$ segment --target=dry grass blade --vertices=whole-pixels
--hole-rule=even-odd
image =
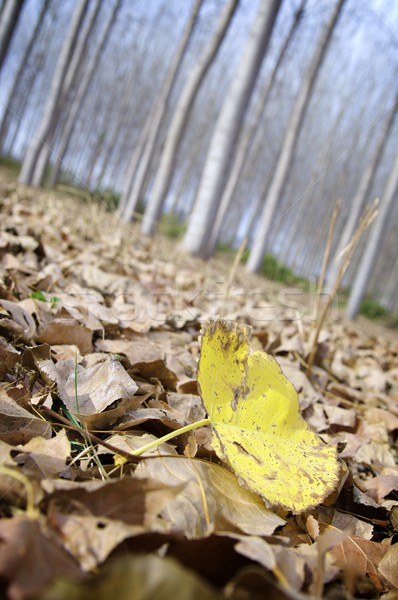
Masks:
[[[328,233],[327,241],[322,264],[321,273],[318,282],[316,293],[316,298],[313,317],[316,324],[321,302],[321,295],[324,283],[326,272],[327,267],[329,260],[331,248],[337,217],[340,211],[341,205],[341,198],[336,203],[335,207],[332,214],[332,217]]]
[[[227,282],[226,282],[224,298],[224,312],[226,311],[228,306],[231,288],[236,276],[236,272],[239,264],[241,260],[243,254],[247,246],[247,238],[244,238],[236,254],[231,268],[229,274]]]
[[[350,241],[342,252],[343,258],[336,279],[333,283],[331,292],[327,297],[323,305],[322,310],[319,316],[317,314],[316,327],[309,356],[307,363],[307,375],[310,375],[314,361],[320,332],[326,317],[329,308],[338,290],[345,273],[349,265],[355,250],[362,236],[366,230],[371,224],[377,215],[379,200],[376,198],[372,205],[367,207]],[[334,227],[333,220],[330,228]]]

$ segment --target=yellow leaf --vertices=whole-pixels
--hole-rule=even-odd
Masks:
[[[336,447],[326,445],[309,427],[299,412],[298,396],[294,387],[282,372],[280,366],[272,357],[261,351],[250,352],[251,328],[242,324],[217,318],[206,322],[202,330],[202,347],[198,373],[198,380],[202,397],[212,425],[212,444],[218,456],[230,465],[244,485],[261,495],[268,506],[281,507],[297,513],[319,504],[333,491],[339,480],[339,464]]]

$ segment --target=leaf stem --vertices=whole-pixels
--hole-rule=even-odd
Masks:
[[[138,456],[146,452],[155,448],[161,444],[182,434],[198,428],[203,427],[210,424],[211,422],[210,418],[207,418],[200,421],[192,423],[186,426],[179,429],[175,430],[170,433],[163,436],[138,449],[131,452],[131,455]]]
[[[39,516],[39,512],[35,505],[34,491],[33,486],[31,482],[24,474],[20,472],[15,469],[10,468],[4,465],[0,465],[0,473],[13,478],[20,482],[24,486],[26,493],[26,512],[27,516],[31,518],[35,518]]]

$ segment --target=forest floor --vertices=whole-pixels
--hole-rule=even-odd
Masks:
[[[0,589],[3,596],[13,599],[154,598],[285,598],[398,598],[398,333],[363,319],[352,325],[335,304],[322,329],[312,370],[305,368],[314,340],[313,297],[233,267],[233,256],[224,253],[207,262],[185,256],[175,242],[159,235],[153,240],[142,239],[137,226],[122,226],[110,212],[74,196],[23,187],[2,171],[0,175],[0,375]],[[252,326],[253,348],[272,353],[299,393],[300,409],[309,426],[329,445],[339,447],[340,471],[338,487],[319,503],[294,514],[286,508],[290,499],[267,507],[262,498],[242,485],[215,453],[209,425],[182,434],[136,458],[133,454],[142,446],[207,416],[197,385],[197,365],[201,349],[199,334],[203,323],[217,315]]]

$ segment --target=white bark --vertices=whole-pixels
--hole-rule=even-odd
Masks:
[[[235,76],[217,121],[204,168],[193,210],[190,217],[186,234],[183,241],[184,248],[192,254],[207,257],[209,239],[214,221],[216,217],[225,180],[232,161],[234,149],[251,96],[268,46],[275,20],[281,4],[281,0],[262,0],[255,18],[251,32]]]
[[[356,194],[350,204],[350,210],[336,250],[327,280],[329,286],[332,286],[337,276],[341,260],[341,253],[351,239],[359,220],[360,215],[362,211],[369,193],[385,147],[388,138],[394,122],[398,107],[398,96],[385,119],[382,131],[380,136],[373,156],[364,169],[358,187]]]
[[[100,0],[95,0],[93,5],[94,7],[89,18],[86,21],[80,33],[64,78],[61,94],[58,100],[56,110],[53,115],[51,127],[38,156],[32,178],[32,185],[37,187],[43,184],[44,179],[47,166],[48,166],[52,150],[52,146],[55,135],[55,131],[58,126],[60,121],[59,116],[65,107],[68,96],[76,80],[88,41],[97,19],[101,4]]]
[[[396,197],[398,190],[398,153],[387,181],[386,187],[380,202],[379,213],[371,227],[364,251],[352,285],[346,312],[348,317],[353,319],[357,316],[362,300],[366,293],[370,277],[378,256],[378,252],[382,242],[384,233],[393,202]]]
[[[23,4],[23,0],[5,0],[4,6],[2,8],[0,22],[0,68],[1,68],[7,54],[12,37],[16,27]]]
[[[108,40],[111,29],[121,4],[121,0],[117,0],[105,28],[100,40],[88,64],[85,69],[82,77],[80,81],[66,120],[60,133],[60,145],[58,149],[56,160],[51,173],[49,183],[49,187],[54,187],[57,180],[63,159],[67,151],[76,123],[76,118],[81,106],[93,76],[97,67],[104,48]]]
[[[257,136],[261,130],[259,127],[259,123],[270,92],[272,88],[277,74],[291,40],[297,28],[301,18],[306,0],[303,0],[294,17],[293,21],[271,73],[260,95],[251,125],[240,140],[221,199],[220,206],[214,226],[212,227],[211,236],[207,246],[206,257],[212,255],[224,224],[227,212],[242,174],[248,154]]]
[[[253,272],[257,271],[261,265],[274,215],[288,177],[298,139],[314,85],[331,37],[345,1],[346,0],[337,0],[329,20],[321,36],[310,65],[300,89],[288,121],[278,160],[259,221],[259,226],[257,232],[258,237],[251,249],[250,255],[246,266],[247,270]]]
[[[192,35],[203,0],[195,0],[195,2],[181,40],[167,74],[155,106],[148,116],[148,125],[144,129],[147,133],[142,142],[133,154],[127,170],[125,187],[122,194],[119,215],[126,222],[130,221],[140,198],[144,195],[144,186],[158,141],[161,128],[172,91]]]
[[[57,109],[57,104],[61,94],[64,80],[76,41],[88,4],[88,0],[80,0],[76,5],[72,18],[71,24],[68,31],[58,59],[49,94],[44,109],[42,118],[24,158],[19,178],[20,183],[28,184],[32,181],[33,172],[45,139],[51,130],[54,114]]]
[[[31,36],[28,44],[26,48],[17,71],[7,99],[5,103],[5,110],[0,127],[0,145],[3,150],[4,148],[4,143],[8,130],[12,114],[11,109],[11,104],[13,99],[17,94],[21,82],[22,74],[30,57],[35,42],[38,36],[44,21],[45,15],[49,4],[49,0],[44,0]]]
[[[142,232],[147,235],[152,235],[161,212],[168,191],[179,146],[196,96],[200,86],[208,70],[220,47],[240,0],[227,0],[212,39],[198,60],[180,95],[168,132],[159,167],[151,195],[145,213],[142,225]]]

